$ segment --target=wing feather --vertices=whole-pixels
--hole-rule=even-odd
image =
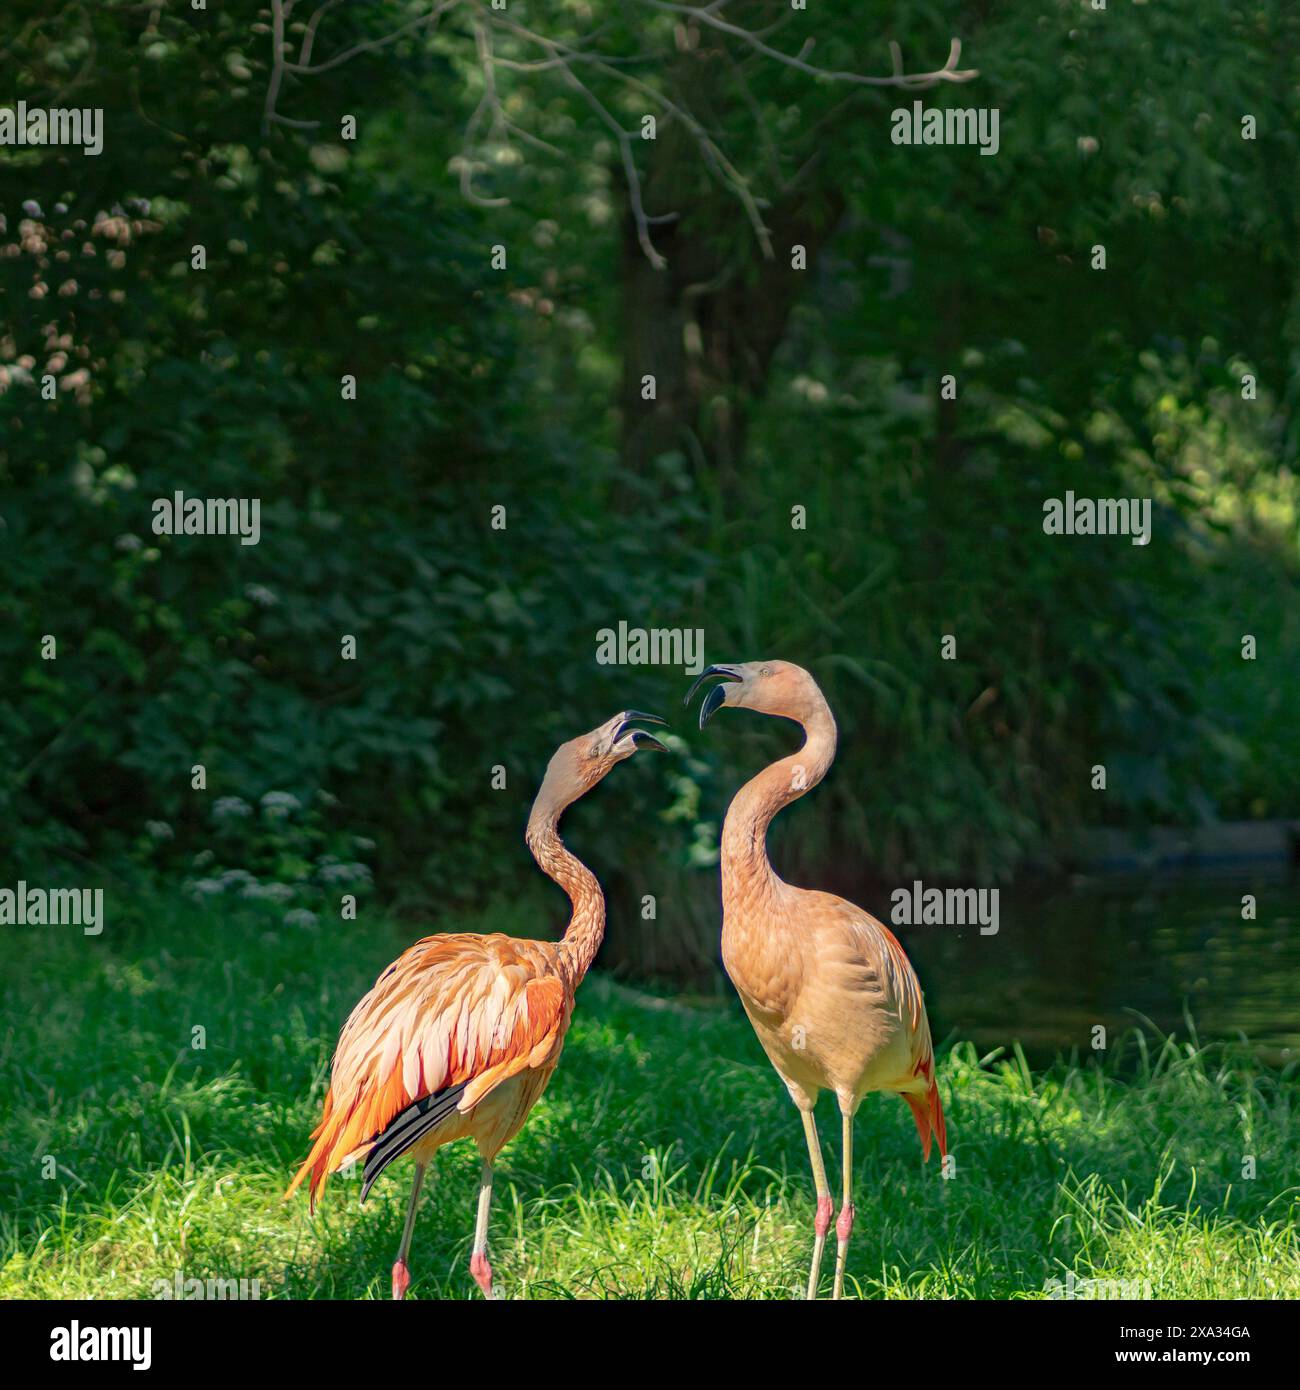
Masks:
[[[844,904],[851,910],[854,930],[882,980],[887,998],[891,999],[906,1027],[911,1067],[909,1076],[896,1089],[910,1107],[920,1136],[925,1160],[929,1159],[932,1138],[937,1139],[941,1157],[947,1154],[946,1124],[935,1074],[933,1044],[920,982],[901,944],[888,928],[875,918],[850,904]]]
[[[394,1134],[378,1166],[367,1165],[367,1183],[435,1122],[470,1110],[504,1079],[552,1061],[563,1041],[573,1003],[548,943],[519,941],[500,935],[449,934],[422,939],[388,967],[354,1009],[340,1033],[321,1121],[312,1134],[314,1144],[285,1195],[290,1196],[309,1175],[312,1207],[329,1174],[362,1150],[373,1150],[384,1131],[419,1102],[443,1095],[444,1099],[419,1111],[420,1130],[412,1137]]]

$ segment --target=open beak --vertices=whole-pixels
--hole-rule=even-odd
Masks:
[[[741,682],[744,678],[730,667],[714,665],[706,668],[696,679],[685,698],[684,703],[688,704],[698,688],[705,679],[711,677],[720,677],[723,683],[713,687],[708,692],[701,706],[699,718],[699,726],[701,731],[713,713],[725,703],[725,684],[731,682]]]
[[[631,737],[634,750],[640,751],[644,749],[668,752],[669,750],[663,743],[643,729],[631,727],[636,721],[666,726],[667,721],[654,715],[636,711],[625,711],[613,742],[617,743],[626,737]]]

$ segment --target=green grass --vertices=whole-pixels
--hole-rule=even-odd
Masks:
[[[257,1278],[262,1298],[385,1297],[409,1183],[409,1167],[395,1164],[362,1208],[356,1178],[334,1179],[316,1216],[280,1197],[316,1119],[328,1060],[340,1022],[376,974],[420,930],[377,918],[303,931],[260,915],[151,899],[92,940],[69,928],[14,928],[4,967],[0,1075],[8,1117],[0,1132],[0,1297],[152,1297],[155,1280]],[[1040,1298],[1049,1279],[1149,1281],[1152,1297],[1300,1297],[1295,1158],[1300,1131],[1297,1076],[1265,1069],[1243,1049],[1130,1036],[1101,1065],[1065,1060],[1033,1072],[1019,1053],[979,1058],[968,1043],[944,1048],[939,1069],[956,1172],[923,1164],[908,1109],[894,1098],[869,1097],[857,1120],[857,1226],[849,1260],[850,1297]],[[499,1162],[490,1247],[498,1281],[511,1298],[788,1298],[803,1285],[811,1242],[811,1183],[798,1118],[738,1009],[666,1005],[594,976],[583,986],[562,1064],[548,1092]],[[475,1150],[466,1143],[442,1150],[427,1182],[412,1255],[412,1297],[478,1297],[466,1270],[477,1172]],[[826,1097],[820,1121],[837,1185],[838,1123]],[[501,907],[457,926],[510,929],[519,911]],[[194,1028],[206,1029],[206,1051],[190,1047]],[[1243,1178],[1243,1156],[1254,1155],[1257,1176]]]

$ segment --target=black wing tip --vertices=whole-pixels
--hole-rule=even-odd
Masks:
[[[426,1131],[434,1127],[453,1110],[470,1082],[466,1081],[421,1098],[399,1112],[372,1145],[366,1156],[363,1171],[363,1183],[360,1200],[365,1201],[374,1183],[388,1165],[408,1151]]]

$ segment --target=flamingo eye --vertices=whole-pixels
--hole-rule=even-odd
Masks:
[[[763,667],[760,671],[760,676],[764,677],[768,677],[772,675],[772,667]]]

